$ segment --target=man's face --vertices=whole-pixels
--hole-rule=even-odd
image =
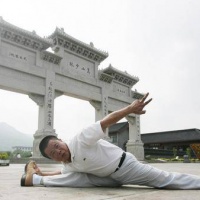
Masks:
[[[46,154],[50,158],[55,161],[62,162],[69,162],[70,158],[70,152],[67,146],[63,141],[59,140],[49,140],[48,144],[45,150],[44,150]]]

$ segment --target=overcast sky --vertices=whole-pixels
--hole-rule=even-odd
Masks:
[[[88,44],[92,41],[97,49],[101,49],[109,53],[109,57],[100,64],[99,68],[106,68],[110,63],[114,67],[122,71],[127,71],[130,75],[138,76],[140,80],[132,89],[136,89],[142,93],[150,92],[150,95],[153,99],[146,109],[147,113],[141,116],[141,133],[196,128],[200,129],[200,54],[200,0],[194,0],[86,0],[5,0],[1,0],[0,9],[0,15],[6,21],[26,30],[31,31],[35,30],[37,34],[43,37],[52,34],[56,27],[63,28],[66,33]],[[38,106],[30,99],[27,96],[0,90],[0,122],[5,122],[24,133],[30,134],[34,134],[37,129]],[[56,131],[61,138],[69,138],[73,135],[81,128],[93,122],[94,120],[94,109],[89,103],[79,100],[66,97],[60,97],[55,100],[55,114],[54,127]]]

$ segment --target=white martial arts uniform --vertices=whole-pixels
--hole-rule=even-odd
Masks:
[[[123,151],[122,149],[102,139],[105,137],[105,133],[103,132],[101,127],[100,122],[98,122],[84,129],[71,140],[69,144],[67,144],[69,149],[71,153],[71,163],[64,164],[65,167],[63,168],[62,173],[71,171],[78,172],[83,172],[93,174],[100,177],[104,177],[108,176],[113,173],[119,164]]]
[[[143,164],[138,161],[132,154],[126,152],[126,157],[122,165],[116,173],[115,171],[119,164],[123,151],[122,149],[102,139],[105,135],[101,127],[100,122],[97,122],[89,127],[83,129],[81,133],[74,137],[68,145],[71,153],[71,158],[72,162],[67,164],[63,164],[64,166],[61,172],[64,174],[68,172],[80,172],[89,173],[101,177],[109,177],[121,184],[144,185],[152,187],[160,188],[181,189],[200,189],[200,177],[187,174],[173,173],[164,171],[153,167],[147,164]],[[54,180],[54,184],[59,184],[60,180],[59,178],[56,180]],[[76,179],[79,183],[79,181],[78,175]]]

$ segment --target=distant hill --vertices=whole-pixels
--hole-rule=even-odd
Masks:
[[[13,146],[27,146],[32,147],[33,145],[33,135],[31,135],[25,134],[17,130],[13,127],[3,122],[0,122],[0,151],[11,151]]]

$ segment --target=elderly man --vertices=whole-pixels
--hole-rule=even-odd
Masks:
[[[41,142],[39,147],[42,155],[53,160],[63,162],[63,169],[58,173],[64,174],[69,172],[84,173],[92,174],[93,175],[104,178],[106,177],[115,181],[120,185],[130,184],[135,185],[142,185],[159,188],[180,189],[200,189],[200,177],[194,176],[187,174],[170,173],[165,171],[160,170],[149,165],[140,163],[131,153],[125,152],[120,148],[104,140],[105,132],[106,128],[117,122],[131,113],[140,115],[145,113],[144,107],[151,102],[152,99],[146,100],[149,94],[147,93],[142,99],[136,100],[129,105],[117,111],[111,113],[101,120],[84,129],[78,134],[67,144],[53,136],[46,136]],[[41,183],[42,176],[33,175],[35,171],[29,170],[22,178],[22,186],[29,186],[34,184],[37,178],[37,183]],[[53,181],[52,185],[59,183],[60,179],[59,178]]]

